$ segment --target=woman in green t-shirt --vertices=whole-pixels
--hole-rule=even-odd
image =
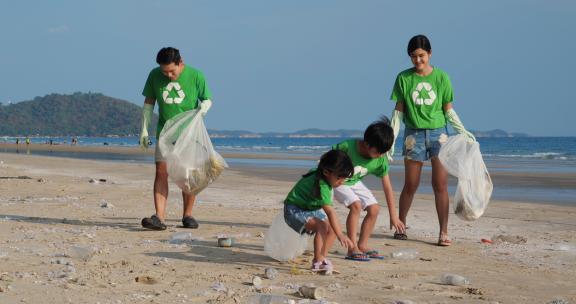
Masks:
[[[438,246],[451,246],[451,241],[448,235],[449,196],[447,189],[448,174],[438,158],[441,145],[447,140],[447,122],[450,122],[456,131],[467,136],[471,141],[475,141],[474,135],[466,130],[452,106],[453,98],[453,92],[449,76],[444,71],[430,65],[430,59],[432,54],[431,43],[425,35],[416,35],[409,41],[407,50],[412,62],[413,67],[398,74],[394,86],[391,99],[397,103],[392,118],[392,127],[396,138],[399,132],[401,121],[405,124],[403,151],[405,168],[405,181],[399,202],[399,216],[401,221],[406,224],[406,218],[410,207],[419,184],[423,162],[430,159],[432,167],[432,184],[440,227]],[[408,236],[404,233],[396,233],[393,238],[405,240]],[[394,151],[393,145],[388,155],[390,161]]]

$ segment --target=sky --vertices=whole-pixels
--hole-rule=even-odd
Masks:
[[[361,130],[381,115],[390,116],[394,107],[390,95],[396,74],[412,66],[406,51],[408,40],[416,34],[428,35],[432,45],[431,64],[449,73],[455,92],[454,107],[467,128],[474,130],[500,129],[538,136],[576,136],[568,116],[576,114],[576,2],[567,0],[405,1],[363,0],[355,1],[321,0],[267,1],[192,1],[103,0],[97,1],[21,1],[6,2],[0,11],[0,103],[18,102],[53,93],[96,92],[142,105],[144,99],[141,94],[148,72],[156,67],[155,56],[159,49],[166,46],[179,47],[185,63],[202,71],[213,94],[213,106],[205,120],[210,129],[288,132],[309,128]]]

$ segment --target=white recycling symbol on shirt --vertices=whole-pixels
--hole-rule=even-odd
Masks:
[[[412,93],[412,99],[416,105],[432,105],[437,97],[436,94],[432,88],[431,84],[427,82],[420,82]],[[425,89],[428,95],[428,98],[424,98],[420,96],[423,89]]]
[[[163,91],[162,96],[166,104],[181,104],[185,97],[185,94],[181,88],[180,84],[177,82],[170,82],[165,88]],[[178,97],[169,97],[169,94],[173,89],[176,90]]]
[[[360,177],[366,176],[368,173],[368,172],[367,168],[360,166],[355,166],[354,169],[354,176],[358,175],[358,173]]]

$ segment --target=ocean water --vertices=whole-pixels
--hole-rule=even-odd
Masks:
[[[478,138],[484,160],[490,172],[511,172],[515,173],[532,172],[553,174],[558,173],[574,178],[574,187],[563,186],[556,188],[552,185],[508,185],[501,187],[495,183],[494,198],[503,199],[520,199],[530,201],[551,201],[576,205],[576,137],[519,137],[515,138]],[[212,138],[215,148],[222,153],[238,153],[300,155],[309,156],[316,159],[333,145],[348,138]],[[253,159],[239,158],[227,158],[228,163],[232,166],[249,166],[291,168],[299,168],[306,169],[315,166],[316,160]],[[44,154],[54,156],[136,162],[153,162],[150,156],[91,153],[53,152],[46,152],[32,151],[33,154]],[[137,146],[138,139],[134,137],[78,137],[78,145],[85,146],[100,146],[105,145],[123,147],[132,147]],[[71,138],[57,137],[39,137],[30,139],[34,143],[46,143],[51,139],[54,144],[70,144]],[[401,160],[401,143],[397,142],[395,161],[391,167],[391,172],[403,173],[403,166]],[[432,189],[427,185],[422,184],[418,191],[431,194]],[[15,143],[15,137],[0,137],[0,142]],[[395,182],[395,189],[402,185]],[[426,166],[423,170],[430,170]]]

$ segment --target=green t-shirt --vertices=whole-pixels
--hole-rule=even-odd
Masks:
[[[320,197],[314,197],[313,194],[314,193],[313,189],[315,182],[316,174],[312,174],[301,178],[289,193],[285,200],[285,204],[294,205],[306,210],[316,210],[321,208],[325,205],[332,205],[332,187],[327,182],[322,179],[319,180],[320,193]]]
[[[387,157],[385,155],[381,157],[372,159],[370,158],[365,158],[359,153],[357,144],[359,140],[353,139],[347,140],[333,146],[332,149],[341,150],[347,153],[351,160],[354,167],[354,175],[345,182],[346,185],[354,185],[366,175],[371,174],[380,177],[386,176],[389,168]]]
[[[198,108],[198,101],[211,99],[211,93],[207,86],[204,76],[200,71],[185,65],[184,69],[176,81],[172,81],[162,73],[160,67],[155,68],[150,72],[141,95],[157,100],[159,107],[159,119],[157,129],[157,136],[159,135],[166,121],[180,113]]]
[[[415,129],[434,129],[444,127],[446,124],[443,108],[444,105],[453,101],[453,90],[448,74],[438,68],[434,67],[432,73],[426,76],[421,76],[415,73],[413,68],[408,69],[398,74],[394,86],[391,96],[391,99],[396,102],[403,102],[405,106],[404,122],[407,127]]]

